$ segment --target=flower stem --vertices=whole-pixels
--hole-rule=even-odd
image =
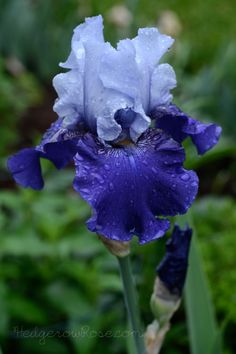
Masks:
[[[123,284],[125,301],[127,309],[129,319],[135,344],[136,348],[136,354],[145,354],[145,348],[143,338],[143,336],[141,332],[140,325],[139,310],[137,300],[135,288],[132,274],[130,260],[129,255],[124,257],[117,257],[119,262],[121,276]]]

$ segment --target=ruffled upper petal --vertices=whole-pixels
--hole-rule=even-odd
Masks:
[[[103,20],[101,15],[89,18],[86,18],[84,23],[81,24],[74,29],[74,33],[72,39],[71,46],[72,50],[68,58],[65,63],[60,63],[61,67],[69,69],[77,69],[79,68],[82,73],[84,70],[84,62],[85,56],[84,47],[84,43],[91,40],[96,41],[101,43],[104,42],[103,29]]]
[[[177,83],[175,73],[172,67],[168,64],[161,64],[157,66],[153,72],[151,79],[151,93],[150,106],[150,110],[158,106],[164,105],[168,105],[171,101],[173,97],[171,93],[170,92],[171,89],[175,88]]]
[[[171,97],[169,90],[175,86],[174,74],[170,67],[161,65],[156,67],[161,57],[174,41],[171,37],[160,34],[156,28],[140,29],[137,36],[132,40],[126,39],[119,42],[116,49],[108,43],[104,43],[102,17],[98,16],[86,19],[85,23],[76,28],[72,40],[72,50],[67,62],[61,66],[71,69],[68,73],[57,75],[53,82],[55,88],[59,96],[55,103],[54,108],[58,115],[72,122],[82,120],[91,132],[106,141],[115,141],[124,135],[122,129],[115,119],[115,115],[118,110],[129,109],[136,113],[130,131],[129,137],[135,142],[139,137],[150,125],[149,111],[154,103],[164,104],[170,101]]]
[[[142,105],[141,87],[142,85],[140,73],[138,69],[135,57],[136,53],[134,46],[131,40],[123,40],[118,43],[117,50],[111,46],[107,49],[106,54],[102,58],[99,72],[99,76],[103,84],[107,89],[114,90],[116,95],[122,94],[125,103],[123,107],[125,109],[130,109],[136,113],[132,124],[130,127],[130,133],[129,137],[135,142],[141,134],[150,126],[150,119],[146,114]]]
[[[150,90],[152,77],[154,70],[161,58],[165,53],[172,45],[174,41],[171,37],[160,33],[157,28],[143,28],[138,30],[138,36],[133,39],[132,41],[134,45],[136,53],[136,62],[140,73],[141,79],[141,95],[143,98],[143,105],[145,112],[149,112],[150,108],[151,95]]]
[[[182,166],[185,156],[184,151],[180,145],[158,130],[148,130],[139,140],[136,145],[122,146],[118,147],[105,146],[90,134],[85,135],[78,143],[78,152],[75,157],[76,175],[74,182],[74,187],[93,208],[93,215],[87,224],[89,229],[111,239],[122,241],[130,240],[133,235],[137,235],[141,244],[161,237],[169,227],[169,221],[159,217],[185,213],[192,203],[196,195],[198,187],[198,179],[194,171],[186,171]]]
[[[85,69],[86,73],[84,81],[85,92],[84,90],[85,99],[84,103],[85,107],[85,119],[87,124],[92,132],[95,133],[97,129],[98,136],[104,140],[110,141],[116,139],[119,135],[121,131],[121,127],[117,123],[113,117],[118,109],[126,108],[129,103],[129,98],[119,92],[105,88],[99,76],[100,66],[101,59],[106,51],[110,46],[108,43],[104,44],[90,42],[85,45],[86,56]]]
[[[53,85],[57,93],[59,98],[55,102],[53,109],[57,113],[59,117],[66,117],[67,121],[70,121],[76,123],[83,119],[82,118],[84,114],[84,99],[83,78],[83,74],[76,69],[70,71],[66,73],[62,73],[55,76],[53,80]]]
[[[170,105],[168,106],[163,106],[157,107],[153,110],[151,114],[152,118],[156,119],[156,127],[164,131],[169,134],[177,141],[181,143],[183,140],[190,136],[192,140],[196,147],[199,154],[203,154],[217,144],[221,134],[222,128],[214,124],[205,124],[193,119],[183,112],[177,107],[174,105]]]

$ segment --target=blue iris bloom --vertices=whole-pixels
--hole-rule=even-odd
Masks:
[[[24,149],[9,158],[8,167],[17,183],[25,187],[29,187],[38,190],[44,187],[39,158],[48,158],[59,170],[72,160],[75,164],[76,172],[74,187],[91,206],[94,213],[87,223],[89,229],[113,240],[126,241],[137,235],[141,244],[158,238],[164,235],[170,224],[166,217],[185,213],[191,205],[197,193],[198,187],[198,179],[195,172],[183,169],[185,155],[181,142],[190,135],[200,154],[217,144],[222,129],[214,124],[203,124],[189,117],[172,104],[172,95],[169,91],[176,86],[175,72],[169,64],[159,64],[160,59],[173,43],[173,38],[162,34],[155,28],[144,28],[139,30],[136,38],[120,40],[116,49],[103,39],[102,16],[89,18],[75,29],[72,41],[72,50],[66,62],[59,65],[70,70],[55,77],[53,83],[58,95],[54,108],[59,118],[44,135],[40,145],[34,148]],[[154,120],[155,127],[150,127]]]

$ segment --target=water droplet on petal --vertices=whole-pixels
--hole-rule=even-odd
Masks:
[[[110,166],[107,164],[104,165],[105,170],[109,171],[110,170]]]
[[[84,161],[83,157],[78,154],[76,156],[76,160],[79,161]]]
[[[89,192],[89,189],[85,188],[84,187],[81,191],[86,194],[89,194],[90,190]]]
[[[184,181],[188,181],[190,177],[187,173],[185,173],[179,177]]]
[[[112,182],[109,183],[109,188],[111,191],[114,190],[114,186]]]
[[[198,185],[198,183],[194,181],[194,182],[191,183],[191,186],[194,187]]]

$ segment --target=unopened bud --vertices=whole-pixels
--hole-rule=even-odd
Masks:
[[[161,326],[169,322],[169,321],[180,305],[180,298],[179,296],[175,294],[171,294],[167,287],[164,284],[159,278],[160,277],[156,277],[153,294],[152,293],[151,300],[151,308],[155,318],[159,322]]]

